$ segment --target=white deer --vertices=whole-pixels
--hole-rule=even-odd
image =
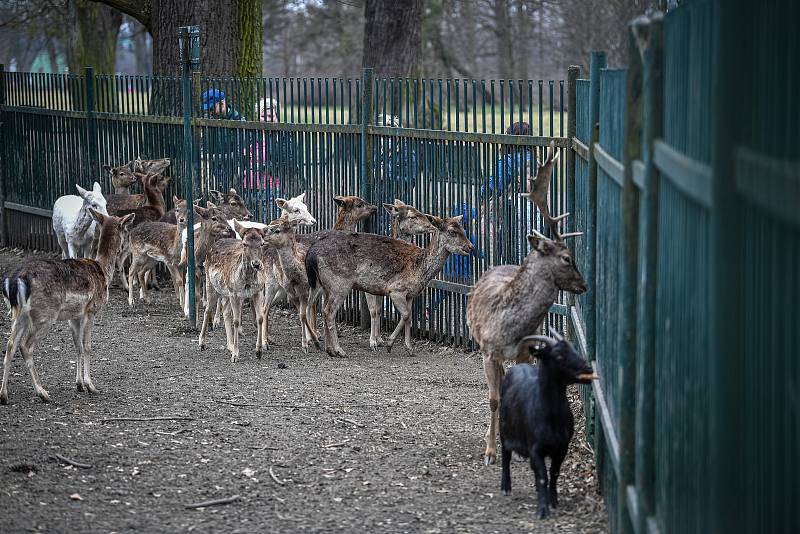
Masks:
[[[62,250],[62,258],[88,258],[91,254],[91,247],[96,229],[96,223],[89,211],[89,207],[104,215],[108,215],[106,207],[106,200],[101,191],[101,185],[95,181],[92,190],[87,190],[78,185],[75,185],[80,196],[72,195],[66,195],[57,199],[53,207],[52,222],[55,235]]]

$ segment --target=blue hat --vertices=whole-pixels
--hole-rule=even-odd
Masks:
[[[215,89],[210,89],[202,94],[202,109],[207,110],[212,107],[215,103],[219,102],[225,99],[225,95],[222,91]]]

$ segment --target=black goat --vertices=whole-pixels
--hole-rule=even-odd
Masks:
[[[512,451],[529,458],[535,477],[537,492],[539,518],[545,518],[550,514],[550,507],[556,508],[558,503],[556,485],[562,463],[566,456],[569,444],[574,432],[574,419],[566,395],[567,385],[574,383],[588,383],[597,378],[586,361],[580,358],[572,345],[557,333],[553,332],[557,339],[539,335],[527,336],[521,340],[522,349],[532,350],[536,344],[546,344],[533,354],[539,361],[539,365],[519,364],[509,369],[502,385],[500,415],[500,437],[502,448],[502,468],[501,489],[506,496],[511,492],[510,464]],[[547,456],[551,458],[549,486],[545,462]]]

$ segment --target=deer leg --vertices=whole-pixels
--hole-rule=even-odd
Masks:
[[[321,347],[319,340],[319,336],[315,328],[316,316],[315,311],[312,305],[311,305],[306,298],[305,307],[305,325],[308,330],[309,337],[314,344],[317,349],[320,349]]]
[[[387,341],[387,352],[390,352],[393,345],[396,339],[404,328],[409,319],[410,313],[410,299],[407,298],[405,294],[395,293],[391,293],[390,297],[394,305],[400,315],[400,320]]]
[[[371,351],[376,351],[379,345],[383,343],[383,341],[380,336],[380,316],[382,296],[366,294],[366,301],[370,316],[370,337],[369,342]]]
[[[233,333],[231,329],[233,328],[232,324],[233,320],[230,307],[230,302],[228,298],[222,298],[222,316],[225,329],[226,337],[226,347],[230,353],[232,351],[232,347]]]
[[[8,392],[7,387],[11,364],[12,359],[23,336],[26,332],[30,325],[29,321],[22,316],[18,316],[13,325],[8,340],[4,363],[2,386],[0,386],[0,403],[4,404],[8,404]]]
[[[118,273],[120,278],[122,287],[127,292],[129,288],[128,281],[128,276],[125,270],[125,265],[127,258],[127,256],[123,254],[119,254],[115,263],[115,269]]]
[[[329,355],[342,357],[346,356],[345,351],[339,345],[335,321],[337,312],[339,308],[349,292],[351,287],[345,288],[338,288],[341,292],[325,294],[324,312],[326,339],[326,351]]]
[[[233,317],[232,333],[233,335],[233,346],[231,352],[231,362],[234,363],[239,359],[239,331],[241,326],[242,304],[242,298],[238,297],[229,297],[229,305],[231,313]]]
[[[57,240],[62,252],[62,259],[66,259],[69,258],[69,250],[67,241],[65,235],[60,231],[56,233]]]
[[[138,261],[138,257],[134,257],[129,268],[128,273],[128,281],[127,285],[128,293],[128,303],[130,307],[134,307],[135,300],[133,294],[135,289],[135,285],[134,280],[138,273],[137,272],[140,266]]]
[[[213,312],[216,308],[218,296],[213,290],[207,292],[208,301],[204,311],[201,329],[198,340],[200,351],[205,350],[209,326],[213,318]]]
[[[218,300],[214,315],[212,325],[213,329],[218,327],[223,314],[223,302]]]
[[[70,241],[67,241],[68,251],[68,258],[76,258],[77,260],[77,249],[74,244]]]
[[[180,306],[183,307],[183,297],[182,289],[184,285],[183,282],[181,270],[176,265],[169,264],[167,267],[170,273],[173,283],[174,290]]]
[[[410,312],[412,308],[412,298],[407,296],[406,301],[406,308],[409,312],[409,317],[405,321],[405,345],[410,355],[413,355],[413,350],[411,342],[411,329]]]
[[[146,303],[150,304],[150,298],[148,292],[147,276],[148,268],[147,264],[143,264],[137,271],[137,279],[139,284],[140,300],[142,300]]]
[[[496,462],[496,446],[499,416],[500,390],[504,373],[503,365],[487,355],[484,355],[484,370],[487,382],[490,412],[490,418],[489,427],[485,436],[486,444],[484,462],[487,466]]]
[[[262,356],[263,336],[264,297],[263,291],[258,291],[253,296],[251,300],[251,304],[253,308],[254,320],[256,327],[256,334],[257,334],[255,355],[259,360]]]
[[[82,318],[83,328],[83,336],[82,340],[84,364],[83,368],[84,384],[89,393],[99,393],[92,381],[90,367],[92,353],[91,344],[91,332],[93,325],[93,316],[87,314],[87,315]]]
[[[268,282],[264,290],[262,320],[263,322],[262,326],[263,330],[262,335],[262,344],[268,349],[270,340],[269,335],[269,314],[271,309],[280,290],[279,286],[273,282],[272,283]]]
[[[36,394],[45,402],[49,402],[50,398],[48,393],[41,384],[41,382],[35,367],[33,359],[33,350],[36,344],[36,337],[30,328],[27,333],[23,338],[19,346],[21,352],[32,379]]]
[[[83,378],[83,358],[80,356],[83,349],[82,338],[79,337],[80,331],[80,319],[70,319],[69,323],[73,341],[74,344],[78,353],[78,357],[76,359],[76,377],[75,382],[77,391],[84,391],[85,389]]]

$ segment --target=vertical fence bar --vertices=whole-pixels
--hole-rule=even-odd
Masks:
[[[4,108],[6,104],[6,79],[5,66],[0,63],[0,156],[2,160],[0,163],[0,238],[3,246],[8,246],[7,222],[5,208],[7,167],[10,155],[6,152],[9,141],[5,137],[6,128],[5,124],[7,120]]]
[[[192,71],[199,63],[199,28],[195,26],[179,27],[179,37],[180,55],[182,66],[182,96],[184,147],[184,187],[187,206],[187,262],[188,300],[189,322],[192,329],[196,328],[196,313],[195,272],[193,202],[194,191],[193,168],[193,160],[194,144],[192,126],[193,101],[192,94]]]
[[[644,168],[644,188],[640,202],[640,251],[637,330],[637,370],[635,483],[639,496],[639,518],[635,527],[638,532],[645,532],[646,520],[655,510],[654,482],[655,478],[655,436],[654,427],[655,409],[653,384],[655,380],[655,332],[657,273],[659,181],[659,175],[653,161],[653,142],[663,134],[663,44],[662,21],[660,17],[650,23],[643,75],[644,104],[642,149]]]
[[[587,261],[584,276],[588,284],[588,289],[585,295],[584,304],[587,350],[587,360],[595,360],[596,332],[595,302],[596,270],[597,180],[598,171],[594,155],[594,147],[598,137],[596,129],[599,118],[600,69],[606,67],[606,52],[592,52],[590,67],[590,93],[589,97],[590,123],[592,127],[592,136],[590,140],[588,165],[589,175],[588,208],[587,227],[585,231],[587,248],[586,253]]]
[[[638,500],[634,486],[635,460],[636,332],[637,277],[639,238],[639,191],[633,181],[633,162],[641,157],[642,101],[642,61],[634,33],[636,29],[632,24],[628,30],[628,64],[626,82],[623,159],[624,170],[622,196],[622,242],[620,264],[620,321],[618,335],[620,370],[619,382],[620,392],[619,418],[620,472],[618,483],[620,533],[632,533],[639,516]]]
[[[83,177],[83,182],[91,184],[92,176],[89,170],[97,161],[97,129],[96,120],[94,115],[95,105],[95,79],[92,67],[85,67],[86,86],[85,103],[86,117],[87,153],[87,167],[86,171],[88,175]]]
[[[567,136],[571,145],[577,134],[577,99],[576,95],[577,85],[577,80],[580,76],[580,67],[573,65],[568,68],[567,90],[568,94],[568,113]],[[574,150],[567,150],[567,182],[566,211],[572,215],[567,221],[569,232],[575,232],[577,215],[576,208],[576,156]],[[568,302],[570,307],[575,305],[575,295],[568,292]],[[575,239],[569,240],[569,245],[573,258],[575,257]],[[574,332],[570,330],[568,336],[574,340]],[[567,320],[567,324],[572,325],[571,321]]]
[[[361,102],[361,171],[359,196],[368,202],[374,204],[373,191],[373,136],[368,132],[368,127],[374,123],[374,103],[373,99],[374,77],[374,70],[370,68],[364,68],[362,75]],[[363,329],[369,328],[370,322],[370,316],[366,304],[365,294],[360,292],[360,324]],[[375,232],[375,225],[372,218],[368,218],[365,222],[365,232]]]

